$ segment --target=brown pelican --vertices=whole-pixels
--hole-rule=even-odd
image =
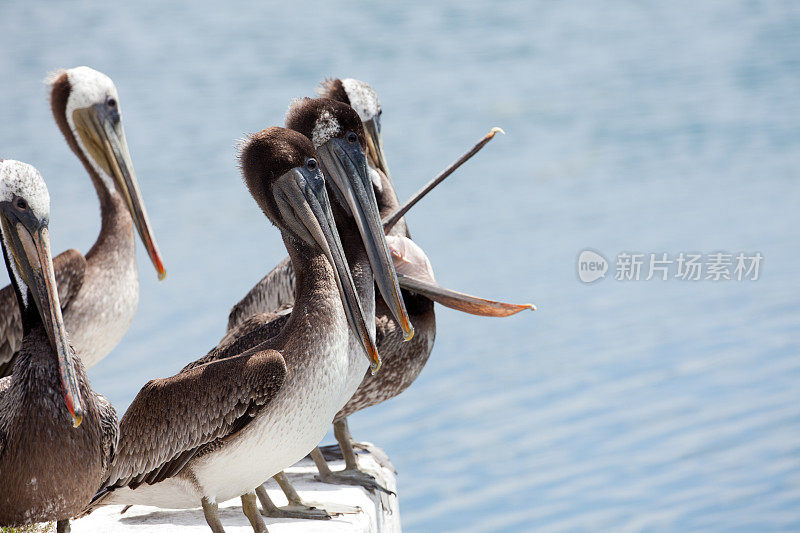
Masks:
[[[422,248],[412,241],[405,220],[401,219],[392,228],[388,237],[397,268],[402,277],[403,297],[417,334],[411,341],[405,342],[391,313],[388,313],[384,302],[378,296],[376,304],[376,342],[385,362],[381,373],[375,376],[365,375],[359,387],[344,407],[338,412],[334,421],[334,434],[344,457],[346,468],[338,475],[341,482],[361,480],[346,417],[358,411],[395,397],[409,387],[422,371],[432,351],[436,332],[434,301],[460,311],[483,316],[507,316],[533,306],[508,304],[480,299],[436,286],[432,267]],[[376,197],[382,218],[392,213],[399,205],[384,152],[381,131],[382,110],[376,93],[370,85],[360,80],[349,78],[328,80],[322,84],[320,95],[350,104],[363,122],[367,138],[369,164],[373,171]],[[326,473],[330,471],[318,448],[312,455],[324,479],[333,480]]]
[[[113,459],[117,440],[118,424],[115,410],[106,399],[92,391],[83,364],[69,344],[61,310],[49,245],[49,195],[41,175],[32,166],[12,160],[0,160],[0,223],[3,254],[21,314],[22,339],[13,373],[0,381],[0,526],[15,526],[54,520],[59,521],[59,530],[88,503]]]
[[[286,125],[312,139],[333,196],[337,225],[370,329],[374,331],[375,282],[387,304],[387,308],[396,318],[402,330],[401,337],[410,338],[414,335],[397,284],[391,254],[385,241],[379,214],[367,168],[365,152],[366,144],[363,127],[358,116],[350,106],[328,99],[315,99],[305,98],[294,103],[287,114]],[[252,346],[255,338],[260,341],[273,335],[278,316],[273,314],[255,315],[229,332],[219,346],[225,351],[230,344],[238,351]],[[292,504],[289,509],[277,509],[261,486],[257,492],[268,515],[290,517],[305,516],[309,513],[317,519],[329,516],[325,512],[305,506],[292,489],[284,475],[277,479]],[[348,371],[345,391],[337,407],[342,407],[357,388],[367,370],[360,355],[358,345],[351,339]],[[358,473],[364,477],[361,483],[372,488],[380,488],[373,477]]]
[[[247,187],[265,214],[280,229],[296,273],[296,297],[293,312],[263,329],[278,332],[259,339],[257,331],[249,336],[253,348],[241,350],[241,339],[194,362],[173,377],[151,381],[142,389],[121,421],[118,459],[94,504],[142,504],[170,508],[194,507],[201,502],[208,524],[215,533],[223,530],[217,514],[217,503],[241,495],[245,513],[256,531],[266,531],[251,491],[265,480],[304,457],[323,437],[342,401],[353,343],[358,344],[364,365],[377,369],[381,364],[340,242],[315,149],[309,140],[299,133],[281,128],[269,128],[248,138],[239,157]],[[349,159],[354,150],[337,142],[336,162],[357,173],[357,165]],[[359,238],[356,228],[350,227],[349,239]],[[371,291],[374,281],[370,274],[368,281]]]
[[[372,489],[376,488],[374,477],[359,471],[346,418],[349,414],[384,401],[401,393],[418,377],[432,350],[436,331],[433,301],[467,313],[485,316],[507,316],[534,306],[509,304],[479,298],[442,288],[435,283],[430,263],[421,248],[411,241],[404,219],[400,219],[393,227],[387,238],[398,263],[408,275],[404,275],[397,266],[403,298],[416,334],[406,343],[401,329],[381,297],[376,297],[376,343],[385,363],[382,371],[374,376],[367,374],[354,394],[338,413],[334,425],[334,432],[345,459],[344,471],[332,472],[317,449],[312,454],[323,481],[334,483],[359,484]],[[393,212],[400,206],[388,169],[381,136],[381,108],[375,91],[366,83],[352,79],[324,81],[320,96],[348,104],[359,114],[365,132],[368,162],[375,195],[382,219]],[[292,305],[293,278],[290,263],[285,259],[255,286],[230,312],[228,328],[233,331],[250,321],[266,320],[257,313],[266,313],[263,317]],[[313,511],[305,517],[319,518]],[[298,514],[305,512],[298,508]]]
[[[88,67],[78,67],[54,73],[50,78],[52,112],[71,149],[81,161],[92,179],[100,202],[102,224],[98,238],[85,257],[76,250],[68,250],[54,258],[55,275],[65,323],[74,347],[88,369],[100,361],[119,343],[131,324],[138,304],[138,278],[135,250],[134,225],[139,234],[161,279],[166,275],[150,226],[129,153],[121,120],[119,99],[113,81],[105,75]],[[22,338],[21,319],[12,287],[7,285],[0,293],[0,375],[9,375]]]

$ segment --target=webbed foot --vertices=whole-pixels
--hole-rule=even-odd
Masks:
[[[395,493],[384,487],[370,474],[357,469],[345,468],[344,470],[336,471],[320,472],[315,478],[325,483],[345,485],[352,485],[361,486],[371,491],[380,491],[391,495],[395,495]]]
[[[279,507],[272,501],[264,487],[260,485],[255,492],[261,504],[261,514],[266,517],[275,518],[329,520],[333,516],[324,509],[315,507],[307,504],[298,497],[289,501],[287,506]]]

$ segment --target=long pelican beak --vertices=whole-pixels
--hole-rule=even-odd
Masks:
[[[481,298],[442,287],[433,282],[415,277],[399,274],[399,280],[402,288],[424,296],[444,306],[469,314],[487,317],[504,317],[511,316],[525,310],[536,310],[536,306],[532,304],[515,304]]]
[[[373,166],[381,171],[391,182],[391,177],[383,148],[379,119],[375,117],[363,123],[365,133],[367,148],[367,156],[373,162]]]
[[[312,170],[302,167],[298,167],[279,177],[275,183],[275,200],[281,215],[299,237],[310,243],[316,243],[323,251],[333,270],[350,328],[359,339],[373,374],[377,372],[381,365],[381,359],[366,323],[360,302],[340,240],[333,217],[324,179],[319,168]]]
[[[325,175],[333,185],[334,190],[349,214],[353,216],[356,222],[369,258],[377,286],[395,318],[400,325],[406,340],[410,340],[415,333],[404,304],[390,251],[386,241],[371,181],[368,176],[365,155],[358,141],[351,143],[342,138],[334,138],[317,149]]]
[[[9,202],[2,202],[0,206],[0,216],[6,241],[16,269],[27,286],[30,294],[35,302],[50,340],[51,345],[57,354],[62,389],[66,405],[73,419],[74,428],[81,424],[84,415],[78,381],[73,361],[74,353],[68,342],[55,280],[49,241],[48,220],[38,221],[35,217],[15,212]]]
[[[105,104],[97,104],[89,107],[77,109],[73,112],[74,124],[85,146],[96,163],[102,167],[107,174],[114,177],[118,189],[124,198],[140,237],[157,272],[159,280],[164,280],[166,273],[150,224],[132,164],[120,115],[117,107],[110,108]]]

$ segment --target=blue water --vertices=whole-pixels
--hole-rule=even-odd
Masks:
[[[800,251],[800,4],[732,0],[723,2],[509,2],[480,5],[461,1],[405,2],[381,6],[365,1],[249,5],[241,2],[49,3],[35,1],[0,3],[0,156],[27,160],[42,170],[51,191],[53,250],[88,249],[98,232],[97,201],[89,181],[53,123],[41,80],[51,68],[88,64],[111,75],[119,88],[130,149],[169,275],[162,284],[140,252],[141,301],[135,323],[119,348],[91,372],[94,386],[123,409],[147,378],[169,375],[214,345],[222,333],[229,307],[285,253],[275,229],[269,227],[240,182],[233,147],[242,134],[281,123],[287,104],[330,74],[371,81],[382,99],[385,147],[399,193],[404,198],[495,124],[507,131],[409,216],[409,224],[444,285],[487,296],[536,303],[540,310],[507,319],[483,319],[439,309],[437,346],[421,378],[403,396],[350,418],[354,435],[385,447],[399,471],[400,500],[405,531],[787,531],[800,529]],[[575,259],[587,246],[613,259],[618,252],[759,251],[764,257],[758,282],[617,282],[609,277],[590,286],[577,281]]]

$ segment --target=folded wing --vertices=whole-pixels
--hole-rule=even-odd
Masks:
[[[282,385],[286,374],[286,366],[282,356],[274,350],[252,351],[244,354],[200,365],[168,378],[151,380],[141,390],[120,422],[120,436],[116,460],[104,485],[92,501],[97,501],[106,493],[120,487],[136,488],[143,483],[153,484],[178,474],[189,461],[207,445],[212,445],[217,440],[230,438],[247,426],[275,395]]]

